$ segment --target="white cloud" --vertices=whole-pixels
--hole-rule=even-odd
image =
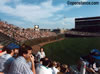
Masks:
[[[27,4],[29,5],[21,4],[16,5],[16,8],[13,8],[5,4],[9,1],[4,0],[2,4],[4,5],[0,5],[0,11],[4,13],[7,13],[9,15],[20,17],[25,20],[33,22],[35,22],[41,19],[48,18],[54,15],[54,13],[63,9],[64,7],[64,5],[54,6],[52,6],[52,0],[47,1],[42,3],[39,5],[31,5]]]
[[[22,0],[13,0],[14,6],[15,4],[15,8],[14,8],[10,6],[6,5],[6,3],[8,3],[12,2],[12,0],[2,0],[0,3],[0,12],[5,13],[11,16],[15,17],[15,16],[23,20],[33,23],[37,23],[41,25],[41,24],[52,25],[50,26],[59,24],[62,25],[60,24],[66,25],[64,24],[70,25],[75,24],[72,22],[74,22],[73,18],[66,18],[66,23],[63,19],[63,16],[65,15],[61,14],[63,15],[57,14],[54,13],[58,12],[62,10],[66,10],[67,11],[75,7],[75,6],[68,7],[63,4],[61,4],[57,6],[53,6],[52,4],[52,0],[48,0],[45,2],[40,3],[39,5],[28,4],[24,4],[20,1]],[[16,24],[20,24],[20,23],[23,24],[23,22],[19,21],[19,23],[17,23],[17,21],[15,21]],[[53,17],[52,20],[53,18],[53,21],[49,20],[50,17]]]

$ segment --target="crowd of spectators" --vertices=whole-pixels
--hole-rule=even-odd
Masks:
[[[74,31],[68,30],[64,33],[69,34],[75,35],[86,36],[100,36],[100,34],[98,33],[94,33],[86,32]]]
[[[56,33],[48,31],[35,31],[33,27],[33,29],[27,29],[21,28],[11,24],[9,24],[6,22],[0,21],[0,32],[1,32],[7,35],[8,36],[13,38],[17,40],[17,41],[21,41],[22,42],[26,40],[38,38],[45,37],[56,36]]]
[[[11,43],[6,46],[0,45],[0,47],[2,50],[2,52],[0,54],[0,74],[72,74],[68,65],[64,64],[60,64],[59,62],[53,61],[46,57],[44,50],[44,48],[40,48],[40,51],[37,52],[37,54],[32,54],[32,52],[34,52],[30,46],[24,45],[20,46],[16,44],[12,43]]]
[[[53,60],[53,61],[47,57],[46,56],[45,51],[44,53],[44,48],[42,48],[41,46],[40,51],[39,51],[35,54],[32,53],[34,52],[30,46],[24,45],[21,46],[14,43],[11,43],[6,46],[0,45],[0,51],[1,49],[0,56],[0,74],[100,74],[100,51],[97,49],[93,49],[89,54],[85,56],[81,56],[80,59],[80,60],[77,65],[78,72],[73,72],[72,68],[68,65],[66,64],[62,64]],[[82,70],[84,71],[81,71]]]

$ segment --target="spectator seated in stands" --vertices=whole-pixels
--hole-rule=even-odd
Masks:
[[[45,58],[45,56],[46,56],[43,48],[40,48],[40,52],[39,50],[37,54],[36,55],[36,56],[38,60],[39,62],[41,58]]]
[[[35,71],[34,57],[33,55],[32,57],[32,49],[29,49],[32,47],[24,47],[26,48],[21,48],[19,52],[19,56],[16,58],[17,59],[13,61],[10,68],[9,73],[10,74],[36,74]],[[27,60],[29,60],[29,58],[30,58],[32,66],[32,68],[30,68],[29,63],[28,65]]]
[[[37,66],[36,70],[36,74],[52,74],[52,70],[48,67],[50,64],[50,60],[49,62],[48,58],[44,58],[43,57],[42,64]]]
[[[64,64],[62,66],[61,64],[61,69],[59,73],[57,74],[72,74],[68,66],[69,65]]]
[[[19,46],[17,45],[12,43],[7,46],[4,47],[2,51],[6,51],[7,53],[1,56],[0,57],[0,72],[8,73],[9,69],[9,67],[10,67],[12,62],[15,60],[14,57],[13,57],[16,52],[15,49],[17,48],[18,50]],[[12,47],[12,44],[14,45]]]
[[[98,49],[94,49],[91,51],[92,55],[91,53],[92,56],[95,60],[92,66],[91,70],[94,72],[98,72],[100,68],[100,51]]]
[[[14,53],[13,57],[15,58],[18,57],[19,51],[20,46],[13,43],[10,43],[7,47],[7,48],[12,49],[14,49]]]
[[[7,53],[5,52],[7,51],[2,52],[2,50],[4,46],[0,44],[0,56],[1,56]]]
[[[51,66],[52,74],[58,74],[56,73],[61,72],[55,67],[57,67],[57,63],[58,62],[54,61],[52,63],[51,61]]]
[[[82,61],[83,59],[86,63],[87,68],[86,66],[86,68],[87,72],[91,73],[95,73],[99,71],[100,67],[100,51],[96,49],[93,49],[90,53],[90,54],[81,58]]]

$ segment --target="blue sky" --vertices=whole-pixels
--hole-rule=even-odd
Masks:
[[[71,6],[73,5],[67,5],[67,2],[68,0],[1,0],[0,3],[0,19],[6,21],[10,24],[13,24],[20,27],[27,28],[33,28],[35,24],[36,25],[39,25],[40,28],[54,29],[55,28],[62,28],[69,29],[74,28],[75,24],[75,18],[84,17],[89,17],[100,16],[100,4],[98,5],[77,5]],[[96,1],[100,2],[100,0],[69,0],[70,1]]]

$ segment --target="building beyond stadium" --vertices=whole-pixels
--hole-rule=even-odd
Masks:
[[[85,31],[96,32],[100,32],[100,16],[98,17],[94,17],[80,18],[76,18],[75,21],[75,29],[78,30]]]

